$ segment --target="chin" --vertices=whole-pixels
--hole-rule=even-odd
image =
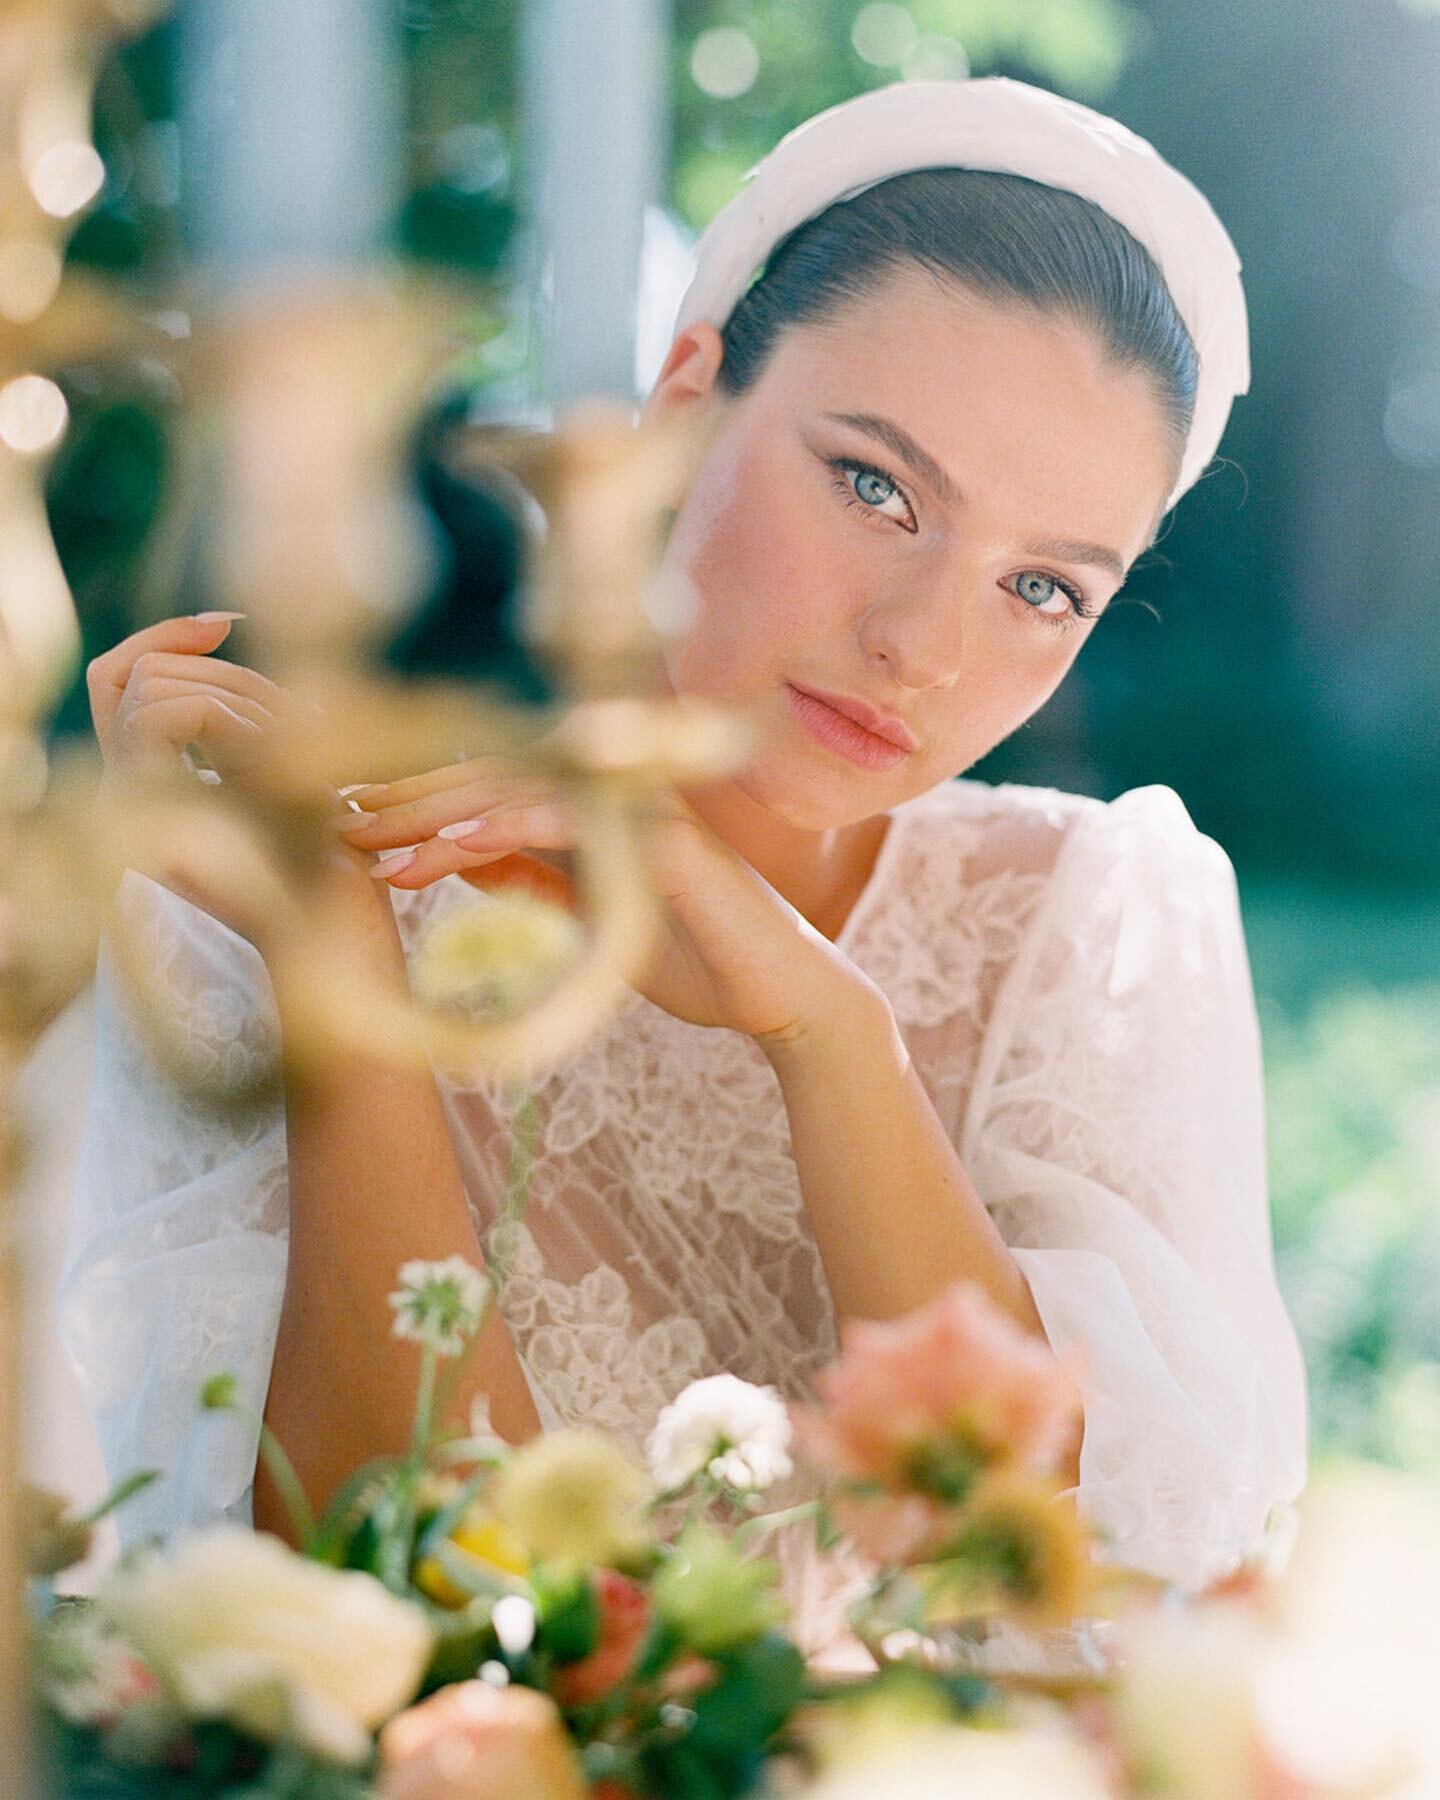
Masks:
[[[810,767],[802,767],[798,760],[773,755],[733,776],[734,785],[756,804],[798,830],[821,832],[849,826],[880,814],[904,798],[904,794],[883,791],[879,785],[847,780],[842,769],[828,780]]]

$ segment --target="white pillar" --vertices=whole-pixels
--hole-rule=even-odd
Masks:
[[[181,120],[187,227],[193,254],[228,271],[295,265],[346,265],[372,258],[383,249],[401,191],[404,139],[399,25],[393,0],[180,0]]]
[[[531,0],[525,15],[523,117],[529,172],[530,234],[521,272],[528,288],[537,375],[536,405],[562,409],[587,394],[633,401],[636,395],[637,319],[645,209],[660,198],[666,143],[667,98],[665,67],[669,21],[666,0]]]

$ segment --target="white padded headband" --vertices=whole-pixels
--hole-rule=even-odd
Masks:
[[[1200,371],[1194,416],[1177,484],[1166,503],[1167,511],[1201,474],[1216,452],[1235,397],[1248,392],[1250,377],[1247,314],[1236,249],[1206,197],[1143,139],[1112,118],[1032,85],[1002,76],[976,80],[900,82],[870,91],[815,115],[790,132],[747,174],[745,188],[714,218],[697,243],[697,270],[680,304],[675,332],[702,319],[722,328],[772,249],[789,232],[827,207],[901,173],[925,168],[962,167],[1012,172],[1089,198],[1122,224],[1152,254],[1196,348]]]

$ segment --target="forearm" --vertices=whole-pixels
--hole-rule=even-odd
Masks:
[[[459,1254],[481,1267],[484,1260],[433,1076],[427,1065],[404,1066],[360,1052],[336,1053],[319,1080],[285,1082],[290,1220],[287,1278],[264,1417],[295,1463],[311,1503],[321,1506],[346,1475],[368,1457],[405,1450],[412,1423],[418,1356],[414,1346],[394,1339],[388,1302],[401,1262]],[[494,1427],[507,1439],[520,1442],[540,1429],[527,1383],[503,1320],[494,1313],[469,1363],[456,1411],[463,1420],[473,1396],[487,1395]],[[355,949],[384,981],[408,992],[403,954],[386,894],[360,889],[344,926]],[[262,1468],[255,1479],[255,1524],[289,1534],[279,1497]],[[282,984],[276,985],[283,1039],[289,1010]]]
[[[978,1280],[995,1302],[1027,1329],[1043,1336],[1043,1327],[1023,1276],[958,1157],[919,1078],[888,1006],[877,990],[860,988],[842,999],[825,1019],[786,1043],[764,1045],[779,1080],[789,1119],[792,1148],[809,1217],[838,1317],[893,1318],[923,1304],[956,1278]]]
[[[1044,1326],[1026,1280],[953,1147],[913,1066],[889,1006],[878,991],[864,986],[841,998],[821,1023],[788,1041],[763,1043],[784,1095],[797,1174],[837,1316],[882,1320],[909,1313],[958,1279],[977,1280],[996,1303],[1030,1333],[1045,1339]],[[1069,1487],[1078,1486],[1078,1445],[1058,1472]]]

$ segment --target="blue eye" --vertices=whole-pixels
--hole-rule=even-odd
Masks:
[[[888,518],[912,534],[919,528],[914,513],[903,488],[883,470],[855,459],[834,457],[827,462],[834,474],[834,485],[847,506]],[[893,501],[898,502],[903,512],[881,510]]]
[[[1080,591],[1071,584],[1037,570],[1027,570],[1015,579],[1015,587],[1011,590],[1038,616],[1048,624],[1062,627],[1072,625],[1078,619],[1095,617],[1094,610],[1089,607]]]
[[[1017,589],[1019,596],[1038,611],[1058,616],[1070,610],[1071,597],[1062,590],[1056,580],[1038,571],[1027,571],[1018,578]]]

